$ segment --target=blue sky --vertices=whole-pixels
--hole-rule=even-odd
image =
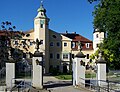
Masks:
[[[94,9],[94,7],[95,3],[91,4],[86,0],[44,0],[43,4],[47,11],[47,15],[50,19],[49,28],[57,32],[63,33],[64,32],[67,30],[69,32],[76,32],[89,39],[92,40],[93,26],[92,21],[93,23],[93,19],[92,12]],[[28,31],[34,27],[34,19],[37,14],[37,9],[39,8],[40,4],[40,0],[1,0],[0,5],[0,23],[3,21],[8,21],[12,22],[12,24],[16,26],[16,30]]]

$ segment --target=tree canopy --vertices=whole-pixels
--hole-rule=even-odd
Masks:
[[[98,5],[94,7],[96,8],[95,9],[93,13],[94,18],[93,25],[94,23],[94,28],[98,28],[101,31],[105,32],[105,37],[102,48],[101,48],[104,52],[104,56],[107,61],[111,67],[111,68],[118,69],[119,69],[120,61],[120,0],[100,0]]]

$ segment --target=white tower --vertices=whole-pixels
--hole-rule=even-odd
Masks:
[[[43,59],[45,68],[45,72],[48,73],[49,71],[49,18],[47,18],[46,14],[46,10],[43,6],[42,1],[39,10],[38,8],[38,13],[34,20],[34,39],[36,42],[36,39],[40,40],[42,44],[40,46],[40,52],[43,52]]]
[[[98,48],[99,44],[103,42],[103,40],[105,37],[105,33],[104,32],[100,32],[100,30],[99,29],[95,29],[93,33],[93,45],[94,53]]]

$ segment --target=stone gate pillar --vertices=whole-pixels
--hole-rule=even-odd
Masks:
[[[73,60],[73,86],[80,85],[86,86],[85,85],[85,65],[84,67],[85,63],[85,55],[80,51],[75,57]]]
[[[106,84],[105,80],[106,82],[106,61],[102,59],[102,51],[101,53],[100,51],[99,56],[97,63],[97,75],[98,85],[101,86]],[[104,81],[104,82],[103,83],[103,81]]]
[[[32,61],[33,69],[33,75],[32,86],[38,89],[43,89],[43,68],[42,70],[43,66],[43,53],[38,52],[40,51],[35,51],[34,56]]]
[[[14,86],[15,80],[14,81],[15,77],[15,63],[6,63],[6,87],[8,88],[12,88]]]

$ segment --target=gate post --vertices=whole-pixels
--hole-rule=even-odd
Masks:
[[[33,66],[33,75],[32,86],[38,89],[43,89],[43,53],[39,51],[39,45],[41,45],[41,40],[40,42],[37,38],[35,44],[36,42],[36,50],[33,56],[32,64]]]
[[[76,54],[75,58],[73,60],[73,70],[72,68],[73,72],[73,86],[79,85],[83,84],[81,85],[85,86],[85,59],[86,55],[85,55],[81,52],[82,48],[80,44],[79,46],[80,52],[77,53],[79,54]]]
[[[43,64],[43,59],[42,61],[43,57],[43,54],[38,51],[35,51],[34,56],[32,61],[33,69],[33,75],[32,86],[38,89],[43,89],[43,68],[42,70]]]
[[[98,80],[98,85],[101,86],[105,85],[106,84],[105,80],[106,82],[106,61],[102,59],[102,51],[101,53],[100,51],[99,56],[97,63],[97,80],[98,78],[97,82]],[[102,80],[102,81],[101,82],[101,80]],[[103,81],[104,81],[104,82],[103,83]]]
[[[15,63],[6,63],[6,84],[7,88],[12,88],[14,86],[15,80],[14,81],[15,75]]]

